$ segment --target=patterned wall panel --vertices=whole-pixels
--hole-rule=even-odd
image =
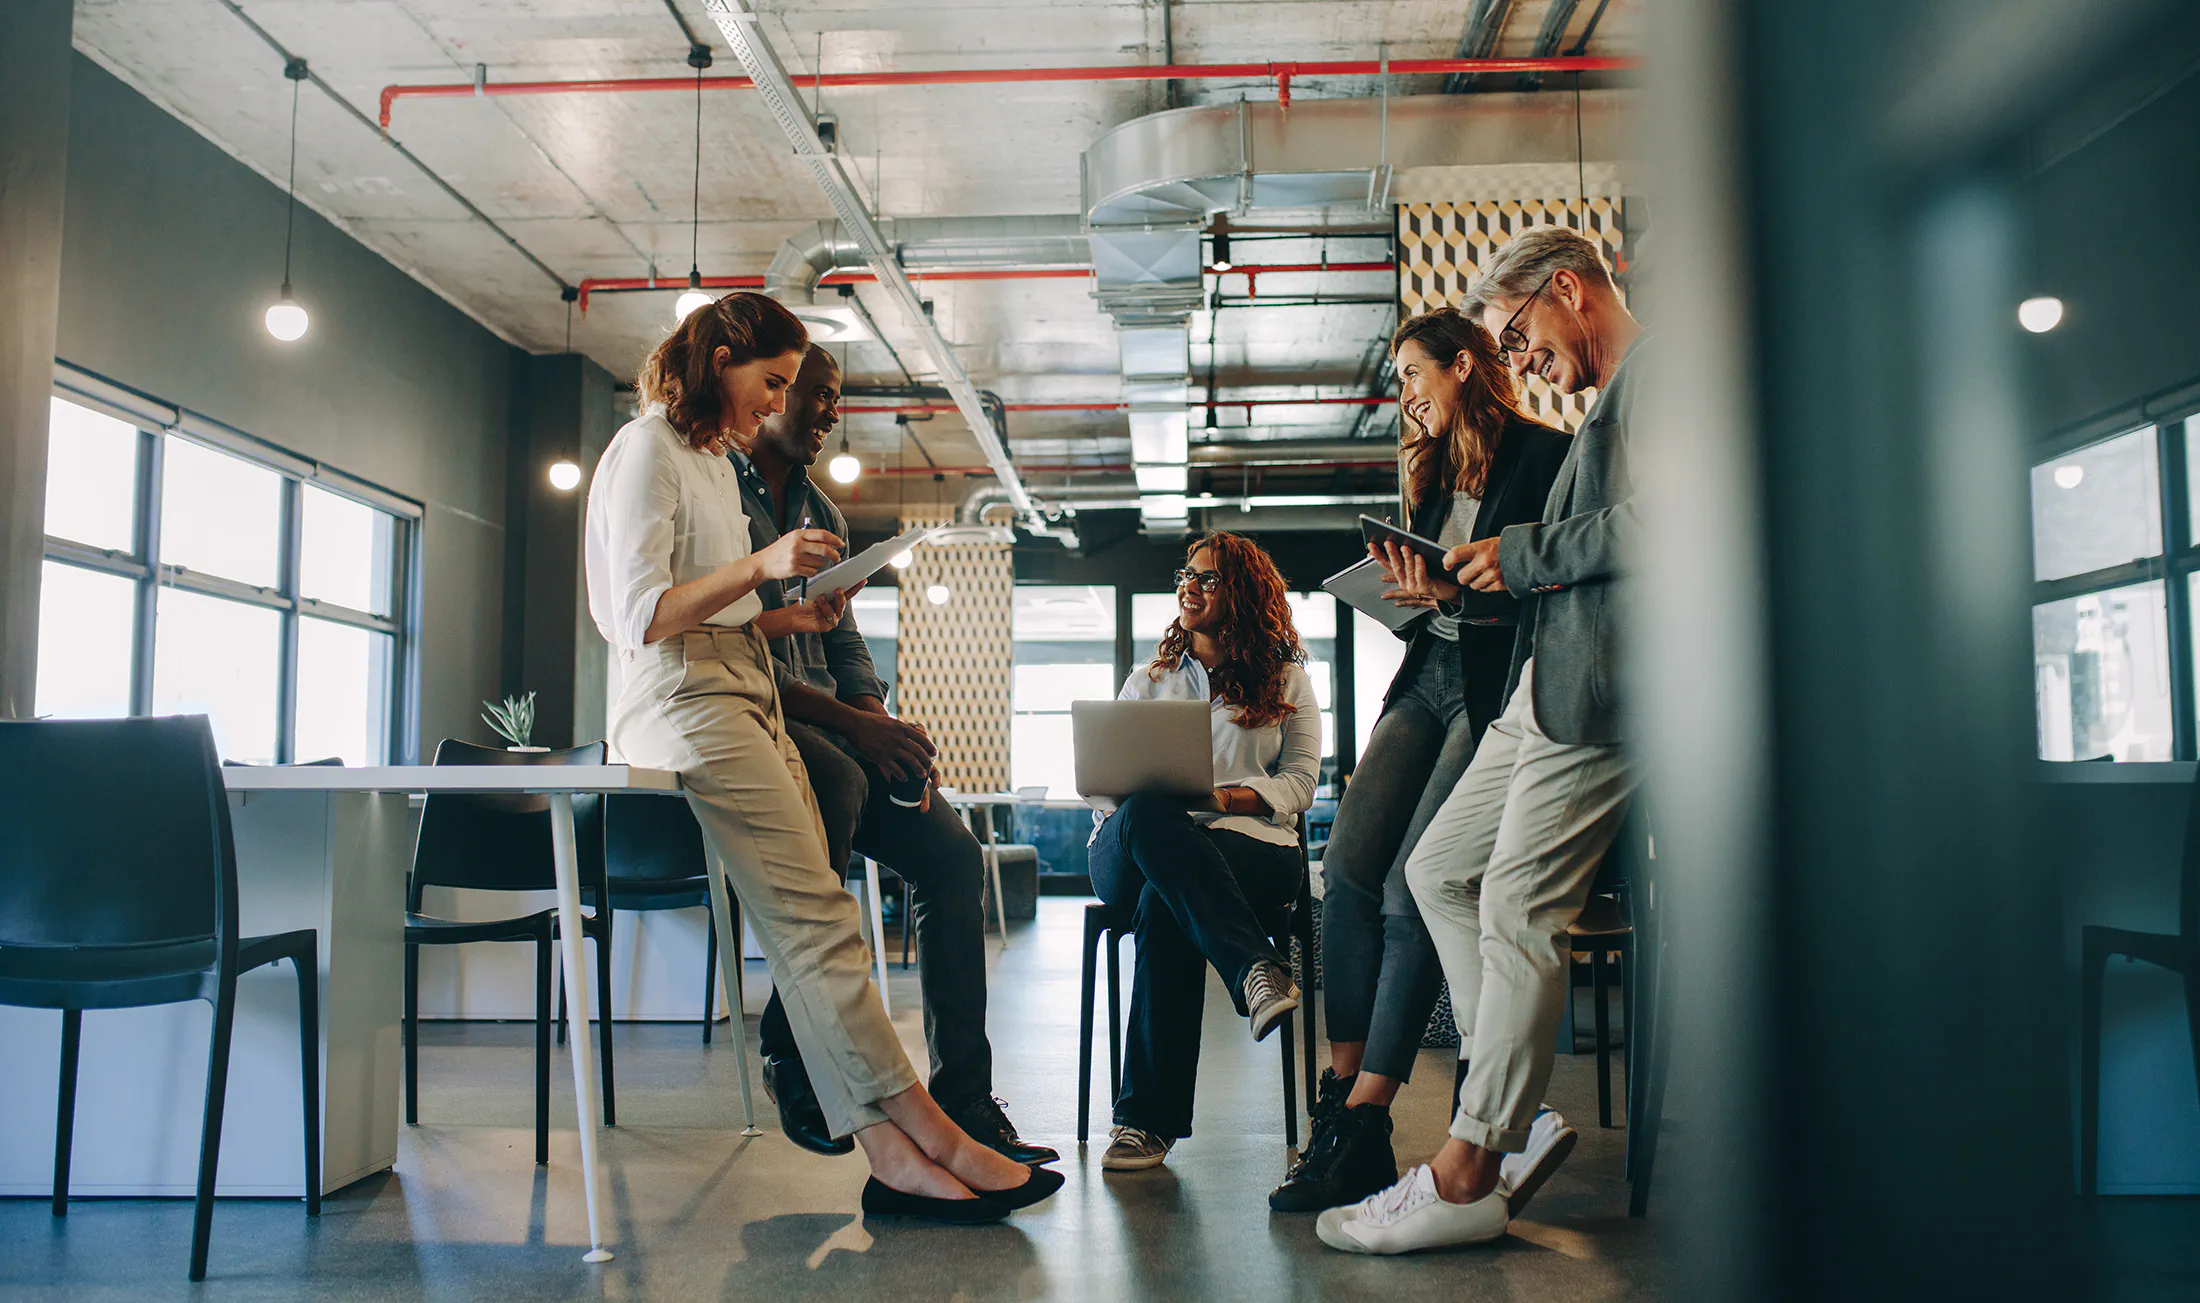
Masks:
[[[1420,203],[1397,206],[1401,309],[1406,316],[1457,303],[1488,254],[1528,227],[1554,223],[1582,227],[1583,201],[1575,199],[1487,201],[1476,203]],[[1559,395],[1543,381],[1527,380],[1528,407],[1537,418],[1569,430],[1577,427],[1596,396],[1593,390],[1570,396]],[[1587,200],[1588,227],[1615,268],[1622,268],[1624,205],[1621,199],[1596,197]]]
[[[900,714],[925,728],[941,752],[941,782],[966,793],[1005,791],[1010,775],[1013,564],[1009,544],[920,546],[908,568],[900,572],[899,621],[896,655]],[[946,604],[934,606],[925,595],[933,584],[945,584],[952,594]],[[913,515],[903,518],[903,528],[948,522],[944,518]]]

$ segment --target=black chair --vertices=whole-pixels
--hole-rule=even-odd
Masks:
[[[0,1005],[61,1010],[62,1019],[52,1212],[66,1215],[81,1026],[84,1010],[132,1008],[205,999],[213,1006],[189,1278],[205,1279],[239,973],[283,960],[294,963],[299,991],[305,1198],[308,1216],[321,1212],[317,934],[313,929],[240,938],[237,875],[226,793],[207,719],[192,717],[0,723],[0,825],[8,829],[5,867],[0,872]],[[127,793],[127,817],[112,817],[108,793]]]
[[[430,886],[491,891],[553,890],[555,879],[548,797],[537,795],[430,794],[425,801],[407,890],[403,1015],[406,1122],[418,1125],[417,1047],[419,946],[488,942],[533,942],[536,946],[536,1163],[548,1160],[551,974],[557,931],[554,907],[519,917],[477,922],[447,920],[420,913],[424,889]],[[434,765],[602,765],[607,761],[603,742],[544,752],[513,752],[447,739],[437,746]],[[600,905],[583,924],[584,936],[596,941],[597,974],[604,1125],[615,1125],[612,1020],[609,1013],[611,909]],[[580,793],[573,802],[581,890],[601,892],[605,873],[602,798]]]
[[[712,1043],[717,987],[718,938],[710,898],[707,855],[699,825],[684,799],[676,795],[621,793],[605,797],[606,876],[614,912],[643,912],[700,908],[705,911],[707,939],[701,1020],[703,1044]],[[596,896],[592,887],[582,892],[583,904],[593,905]],[[733,931],[740,930],[739,905],[734,903]],[[564,1022],[561,993],[560,1023]]]
[[[1623,1004],[1622,1045],[1632,1029],[1623,1015],[1632,981],[1633,929],[1624,916],[1619,899],[1600,884],[1579,917],[1567,928],[1574,953],[1589,952],[1592,978],[1594,1045],[1597,1062],[1600,1127],[1612,1128],[1611,1057],[1614,1040],[1609,1022],[1608,997],[1611,982],[1616,975]],[[1575,998],[1570,972],[1567,995],[1570,1006]],[[1628,1068],[1624,1087],[1631,1090],[1632,1071]],[[1619,954],[1616,974],[1609,955]]]
[[[2175,934],[2145,933],[2098,925],[2086,925],[2081,933],[2080,1191],[2088,1195],[2098,1192],[2101,1030],[2103,985],[2108,958],[2120,956],[2178,973],[2183,979],[2190,1037],[2196,1072],[2200,1072],[2200,771],[2196,773],[2188,810],[2180,873],[2179,931]]]
[[[1111,1104],[1121,1093],[1121,1014],[1119,943],[1123,937],[1135,937],[1133,912],[1100,902],[1086,906],[1081,1001],[1080,1069],[1078,1095],[1078,1139],[1082,1145],[1088,1137],[1097,957],[1105,941],[1108,977]],[[1313,965],[1312,904],[1304,834],[1299,841],[1301,874],[1297,897],[1269,934],[1273,945],[1290,960],[1296,943],[1297,967],[1310,977]],[[1279,1026],[1287,1144],[1295,1148],[1298,1141],[1298,1073],[1294,1071],[1294,1028],[1289,1016]],[[1304,1042],[1308,1049],[1304,1063],[1309,1101],[1315,1096],[1316,1003],[1310,981],[1302,980],[1301,1015],[1305,1022]]]

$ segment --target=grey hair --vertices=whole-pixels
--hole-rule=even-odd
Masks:
[[[1571,270],[1590,284],[1611,286],[1612,273],[1595,241],[1567,226],[1541,225],[1520,232],[1491,255],[1466,290],[1459,307],[1461,312],[1477,321],[1492,299],[1521,300],[1534,293],[1547,278],[1561,270]]]

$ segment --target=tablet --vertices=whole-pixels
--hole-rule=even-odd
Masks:
[[[892,558],[919,545],[937,531],[937,527],[921,526],[874,545],[846,558],[809,579],[805,590],[802,580],[785,580],[788,601],[811,600],[851,587],[869,578],[890,562]]]
[[[1409,553],[1417,552],[1425,559],[1432,574],[1442,577],[1449,577],[1442,564],[1447,549],[1437,542],[1411,533],[1388,522],[1363,514],[1359,518],[1364,541],[1370,544],[1393,543]]]

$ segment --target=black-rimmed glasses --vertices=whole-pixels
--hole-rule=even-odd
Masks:
[[[1195,584],[1200,591],[1211,593],[1219,587],[1223,577],[1217,571],[1207,570],[1180,569],[1175,572],[1175,585],[1180,590],[1189,583]]]
[[[1554,269],[1518,307],[1498,334],[1497,339],[1500,363],[1506,361],[1512,353],[1527,351],[1528,342],[1523,332],[1517,329],[1515,324],[1520,317],[1551,282],[1556,273]]]

